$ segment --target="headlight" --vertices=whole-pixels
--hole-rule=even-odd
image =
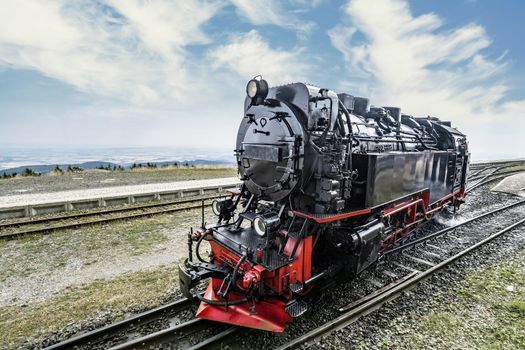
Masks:
[[[221,212],[220,209],[220,205],[218,201],[216,200],[215,199],[212,203],[212,210],[215,215],[219,216]]]
[[[261,217],[256,217],[253,222],[255,231],[259,236],[264,237],[266,233],[267,227],[267,226],[263,218]]]
[[[259,79],[253,79],[249,81],[246,87],[246,92],[248,97],[252,100],[252,104],[256,105],[263,103],[269,92],[268,83],[263,79],[259,75]]]
[[[246,90],[248,97],[253,98],[256,96],[258,89],[258,81],[254,80],[250,80],[247,85]]]
[[[234,208],[233,200],[230,198],[223,198],[225,199],[220,199],[212,201],[212,210],[214,214],[218,216],[222,216],[224,218],[229,218]]]
[[[280,222],[279,214],[277,214],[261,215],[254,218],[253,224],[255,231],[259,236],[264,237],[267,232],[277,228]]]

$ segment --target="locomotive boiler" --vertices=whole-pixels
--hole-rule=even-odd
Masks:
[[[211,207],[218,218],[217,223],[196,229],[189,236],[189,257],[179,268],[180,287],[185,294],[202,300],[196,317],[275,332],[282,332],[288,322],[307,311],[312,296],[340,282],[350,281],[365,269],[376,262],[385,250],[403,243],[407,236],[445,206],[457,207],[463,202],[469,157],[466,137],[449,123],[433,117],[415,117],[403,113],[400,108],[388,106],[370,106],[368,99],[300,83],[296,83],[270,88],[265,80],[258,76],[247,84],[243,115],[238,132],[235,151],[242,187],[230,190],[230,196],[214,201]],[[203,257],[199,250],[203,240],[211,245],[211,253]],[[204,279],[210,279],[205,293],[199,293],[195,287]]]

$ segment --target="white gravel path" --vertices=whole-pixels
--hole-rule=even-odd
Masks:
[[[522,173],[510,176],[505,178],[501,181],[492,189],[493,191],[502,192],[523,196],[525,196],[525,174]]]
[[[217,186],[233,186],[241,182],[237,177],[229,177],[227,178],[222,178],[174,182],[110,187],[55,192],[0,196],[0,208],[18,207],[18,206],[43,204],[68,201],[86,200],[90,199],[105,198],[116,196],[131,195],[162,192],[198,188]]]

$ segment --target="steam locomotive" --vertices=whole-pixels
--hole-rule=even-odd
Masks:
[[[296,83],[270,88],[262,77],[256,77],[247,83],[243,117],[238,131],[235,151],[242,187],[230,190],[229,196],[213,202],[212,208],[218,219],[216,224],[199,228],[188,235],[189,258],[179,267],[180,288],[186,295],[199,298],[201,302],[196,317],[275,332],[282,332],[291,320],[307,311],[312,296],[341,282],[350,281],[380,258],[383,252],[406,241],[407,236],[446,206],[457,208],[464,200],[469,155],[466,137],[447,122],[431,117],[418,118],[402,113],[399,107],[371,107],[368,99],[300,83]],[[205,293],[199,293],[195,287],[204,279],[211,279]],[[212,252],[203,257],[200,251],[203,240],[209,242]]]

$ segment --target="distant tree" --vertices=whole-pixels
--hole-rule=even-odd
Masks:
[[[22,176],[28,176],[26,177],[33,176],[40,176],[41,174],[36,172],[30,168],[25,168],[23,172],[22,171]]]
[[[118,165],[117,170],[120,171],[124,171],[125,170],[124,167],[123,167],[120,165]]]
[[[68,165],[67,172],[73,173],[76,172],[82,172],[84,169],[78,166],[76,166]]]
[[[112,170],[115,171],[117,170],[117,166],[115,165],[114,165]]]
[[[189,163],[187,162],[185,162],[184,165],[185,167],[189,167]]]
[[[54,168],[54,173],[61,174],[65,173],[63,172],[65,171],[58,166],[60,165],[56,165],[55,170]]]
[[[178,162],[174,162],[173,165],[174,167],[178,167],[179,166]]]

